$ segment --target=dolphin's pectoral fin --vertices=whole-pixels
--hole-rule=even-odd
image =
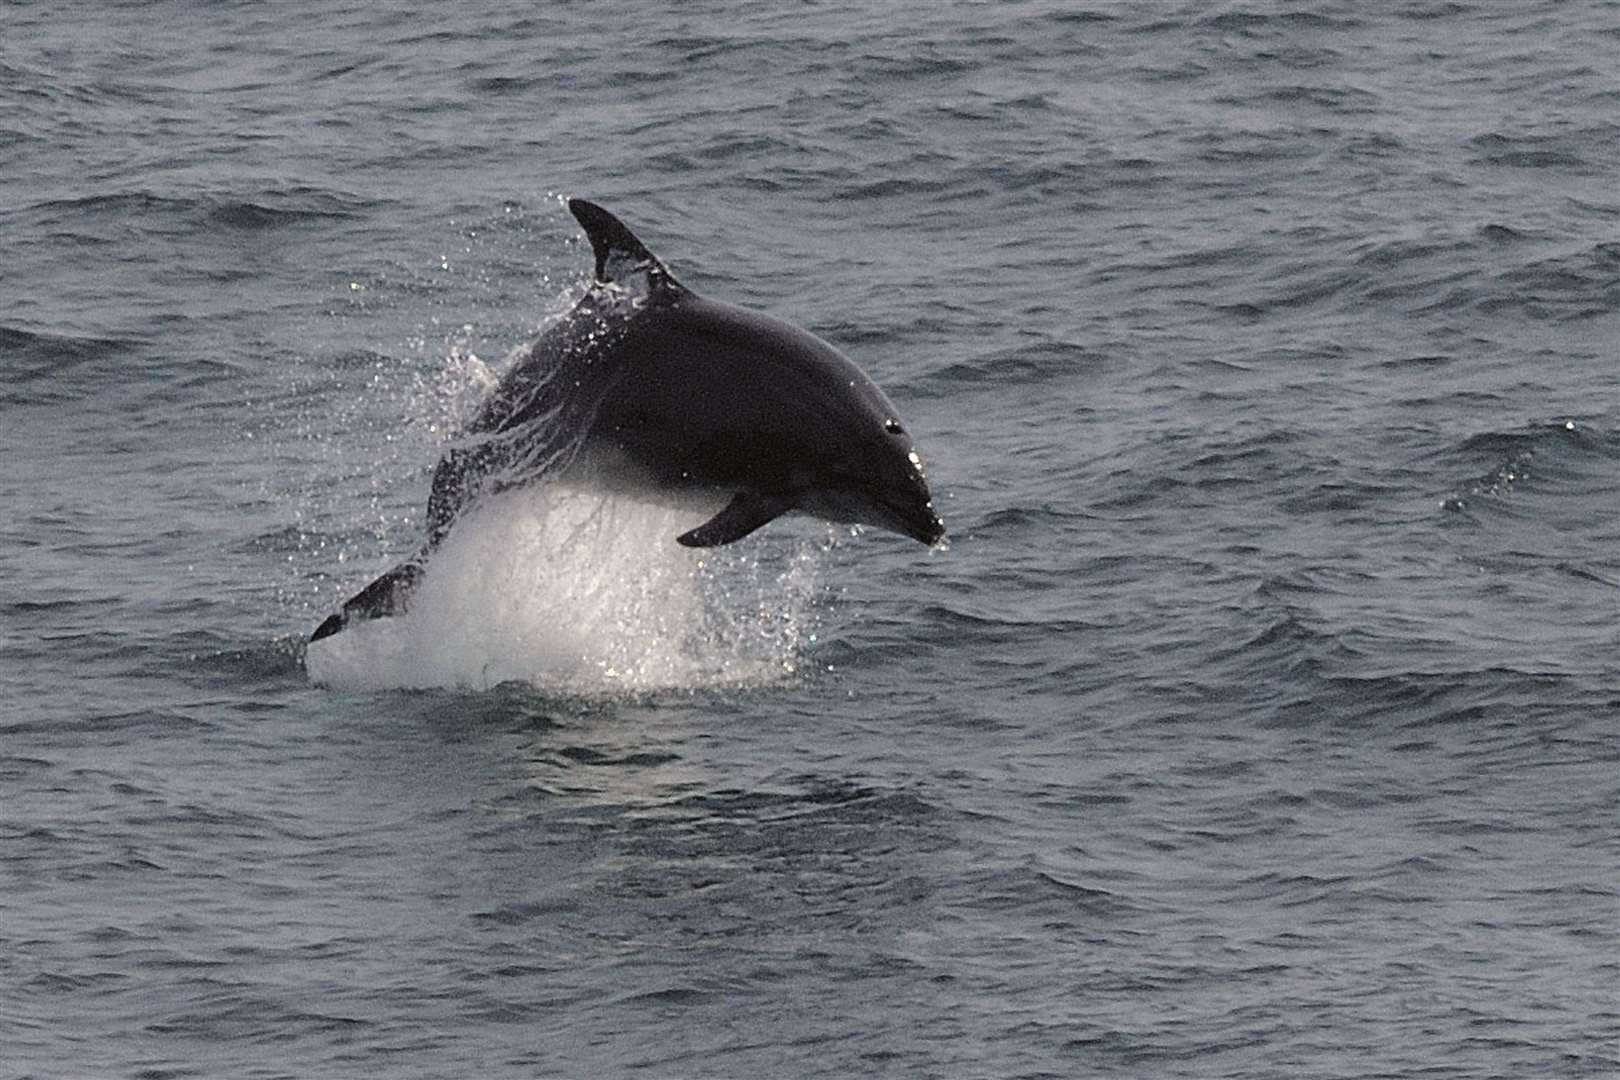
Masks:
[[[397,566],[374,581],[358,594],[345,603],[341,611],[327,618],[312,634],[310,641],[314,642],[339,632],[353,619],[374,619],[396,615],[404,610],[409,594],[423,574],[423,565],[416,561],[408,561]]]
[[[717,514],[707,522],[677,537],[677,543],[689,547],[711,547],[727,544],[743,538],[794,507],[792,501],[784,497],[744,490],[740,492]]]

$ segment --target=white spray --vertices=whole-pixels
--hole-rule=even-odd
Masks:
[[[305,662],[312,681],[341,689],[440,687],[485,689],[514,679],[545,689],[586,694],[772,682],[793,676],[811,621],[817,564],[826,546],[788,540],[769,550],[688,549],[673,538],[702,520],[702,513],[639,502],[627,497],[543,482],[486,503],[464,517],[434,553],[403,617],[355,621],[345,631],[310,645]]]

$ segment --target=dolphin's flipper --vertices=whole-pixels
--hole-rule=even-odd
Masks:
[[[566,203],[589,237],[595,259],[595,277],[598,282],[606,283],[616,281],[628,271],[645,271],[653,288],[679,287],[667,269],[619,219],[598,205],[583,199],[572,198]]]
[[[677,543],[689,547],[711,547],[731,543],[748,535],[793,508],[793,502],[782,497],[743,490],[738,493],[727,506],[707,522],[677,537]]]
[[[403,563],[381,576],[344,604],[342,610],[326,619],[312,634],[309,641],[313,642],[340,632],[352,619],[371,619],[387,617],[403,612],[408,596],[423,574],[423,564],[414,560]]]

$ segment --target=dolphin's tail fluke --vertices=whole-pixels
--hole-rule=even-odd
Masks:
[[[337,633],[352,621],[382,618],[400,614],[404,611],[410,594],[423,575],[423,563],[414,559],[399,565],[381,576],[344,604],[342,609],[325,620],[312,634],[310,641],[314,642]]]

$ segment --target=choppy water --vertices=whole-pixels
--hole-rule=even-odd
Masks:
[[[502,6],[6,5],[0,12],[0,694],[0,1072],[7,1076],[1598,1076],[1620,1070],[1620,363],[1620,4],[1596,1],[1309,3],[661,5]],[[303,667],[301,640],[334,605],[415,543],[429,467],[492,373],[577,293],[589,256],[558,195],[590,195],[618,212],[695,288],[806,324],[857,357],[899,405],[926,456],[953,544],[933,554],[897,537],[781,522],[696,571],[551,538],[545,513],[515,512],[467,542],[508,554],[495,587],[467,568],[464,588],[512,600],[504,631],[477,641],[451,627],[321,687]]]

